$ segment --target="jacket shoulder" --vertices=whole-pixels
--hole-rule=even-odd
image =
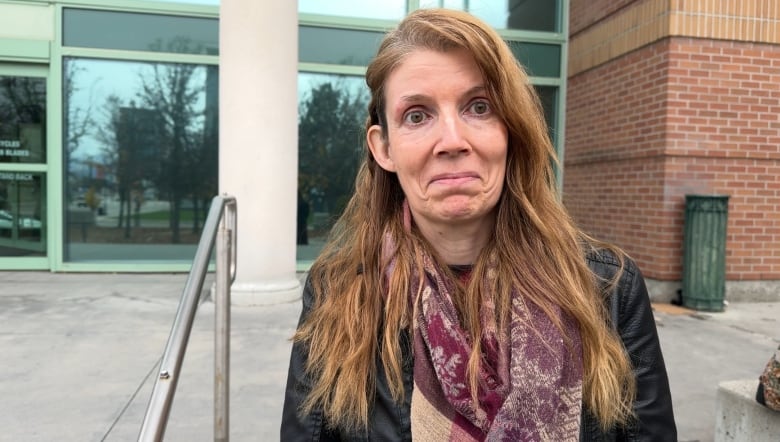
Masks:
[[[633,279],[640,273],[635,261],[628,256],[620,252],[607,249],[594,249],[586,253],[586,260],[589,267],[593,273],[601,279],[607,281],[612,281],[616,276],[620,275],[622,279],[626,277]]]

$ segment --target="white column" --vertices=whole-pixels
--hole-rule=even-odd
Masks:
[[[297,144],[297,91],[298,33],[297,1],[222,0],[220,11],[219,149],[219,192],[236,196],[238,207],[238,225],[237,276],[232,288],[233,304],[258,305],[289,301],[300,295],[300,285],[296,276]]]

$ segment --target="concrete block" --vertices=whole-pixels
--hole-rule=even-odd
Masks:
[[[747,441],[756,442],[777,442],[780,437],[780,413],[767,408],[755,402],[755,396],[758,380],[757,375],[755,379],[727,381],[719,384],[716,397],[716,405],[715,442]]]
[[[780,280],[763,280],[759,281],[725,281],[725,300],[732,302],[780,302]],[[672,281],[666,281],[653,279],[649,277],[645,279],[651,301],[659,303],[668,303],[679,299],[679,291],[682,285],[680,280]]]
[[[674,300],[678,300],[679,296],[678,292],[682,286],[680,281],[663,281],[650,278],[645,278],[646,284],[651,301],[658,303],[669,303]]]
[[[765,280],[761,281],[726,281],[725,287],[726,293],[725,295],[727,300],[735,302],[776,302],[780,301],[780,280]]]

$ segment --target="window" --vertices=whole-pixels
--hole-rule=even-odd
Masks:
[[[65,58],[63,71],[66,94],[64,104],[64,127],[66,140],[64,206],[65,240],[64,255],[65,261],[192,259],[212,197],[217,193],[218,124],[217,119],[218,70],[216,66]]]
[[[376,1],[354,0],[330,0],[326,1],[318,0],[299,0],[298,8],[300,13],[307,13],[351,17],[381,19],[400,20],[406,13],[406,0],[390,0]]]
[[[514,41],[508,41],[507,43],[515,56],[526,68],[529,75],[533,76],[559,78],[561,71],[561,46],[554,44],[547,44],[533,43]]]
[[[46,248],[46,224],[45,173],[40,172],[40,166],[46,162],[46,79],[42,77],[7,75],[0,75],[0,257],[45,256]]]
[[[0,163],[46,163],[45,150],[46,82],[45,78],[14,76],[0,76]]]
[[[218,55],[218,19],[185,17],[112,11],[104,11],[81,9],[65,9],[63,15],[63,46],[176,53]]]
[[[539,96],[542,106],[544,114],[550,133],[551,138],[556,145],[557,111],[558,87],[552,86],[535,86],[536,91]]]
[[[45,193],[45,177],[43,173],[25,172],[0,172],[0,256],[44,256],[46,251],[45,242],[45,213],[46,202],[44,197]]]
[[[312,260],[317,256],[334,222],[342,212],[353,191],[355,178],[364,147],[364,125],[368,101],[368,92],[362,77],[301,73],[298,78],[299,102],[299,172],[298,185],[297,250],[298,260]]]
[[[557,21],[559,0],[421,0],[421,7],[442,7],[467,11],[479,17],[497,29],[510,29],[540,31],[557,32],[559,28]]]
[[[375,55],[384,34],[380,32],[341,29],[311,26],[299,26],[299,62],[360,66],[368,65]]]

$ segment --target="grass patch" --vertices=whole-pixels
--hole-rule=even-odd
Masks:
[[[170,218],[171,214],[169,210],[162,210],[164,211],[159,211],[143,213],[139,215],[141,220],[168,221]],[[194,217],[194,210],[190,209],[181,209],[179,213],[180,221],[183,222],[189,222],[193,221]],[[200,220],[201,224],[204,221],[206,214],[201,212],[200,216]],[[135,215],[131,215],[131,219],[133,219]]]

